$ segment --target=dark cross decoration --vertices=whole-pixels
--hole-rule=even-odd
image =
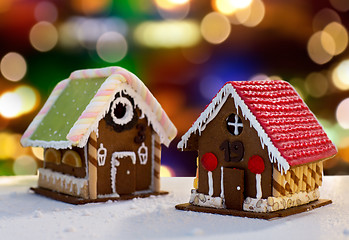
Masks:
[[[241,134],[241,133],[243,129],[243,125],[242,121],[239,117],[239,116],[233,113],[227,119],[227,128],[230,133],[236,136]]]

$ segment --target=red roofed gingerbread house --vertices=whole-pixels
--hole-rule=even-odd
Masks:
[[[304,205],[319,199],[319,188],[322,183],[323,161],[332,157],[338,152],[313,114],[290,84],[282,80],[268,81],[236,81],[226,83],[217,94],[188,131],[183,135],[178,145],[178,149],[193,151],[198,151],[197,172],[189,204],[176,205],[178,209],[214,212],[225,214],[239,215],[255,217],[269,218],[267,213],[274,213],[273,218],[283,210],[298,206]],[[329,201],[317,201],[313,207],[325,204]],[[307,208],[300,209],[296,211],[305,211]],[[255,213],[265,213],[261,215]]]

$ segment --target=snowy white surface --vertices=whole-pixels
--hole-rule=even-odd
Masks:
[[[0,177],[0,239],[103,239],[349,239],[349,193],[348,189],[349,181],[349,176],[324,177],[324,185],[321,190],[321,198],[329,198],[333,200],[333,204],[308,212],[270,221],[192,212],[188,212],[176,210],[174,206],[179,203],[184,203],[189,201],[193,178],[162,178],[162,189],[171,192],[166,196],[152,197],[145,199],[137,199],[119,202],[97,203],[76,206],[49,199],[32,193],[28,190],[29,186],[36,186],[37,178],[32,176],[22,177]]]

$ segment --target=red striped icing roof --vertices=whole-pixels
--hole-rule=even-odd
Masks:
[[[291,166],[303,164],[331,157],[337,153],[336,148],[326,134],[314,115],[309,109],[291,85],[285,81],[279,80],[269,80],[267,81],[235,81],[226,83],[231,84],[252,113],[255,117],[271,140],[274,146],[278,149],[281,154]]]

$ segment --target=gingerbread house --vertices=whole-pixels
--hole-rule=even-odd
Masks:
[[[140,196],[147,196],[151,194],[161,194],[160,187],[160,178],[161,144],[168,146],[176,134],[177,130],[157,101],[140,79],[133,74],[120,67],[109,67],[100,69],[82,70],[73,72],[68,79],[62,81],[56,86],[43,107],[25,132],[21,140],[22,146],[44,147],[44,160],[43,167],[38,170],[39,177],[38,187],[33,189],[37,193],[72,203],[84,203],[92,201],[104,201],[110,199],[125,199]]]
[[[224,85],[188,131],[182,137],[178,145],[179,150],[198,151],[197,168],[197,175],[194,181],[194,188],[191,194],[190,205],[177,205],[178,209],[205,211],[212,212],[206,208],[215,208],[219,213],[228,214],[224,209],[236,210],[241,212],[268,213],[308,204],[319,199],[319,188],[322,183],[323,161],[332,157],[337,153],[336,148],[328,137],[314,115],[289,83],[281,80],[268,81],[238,81],[228,82]]]

